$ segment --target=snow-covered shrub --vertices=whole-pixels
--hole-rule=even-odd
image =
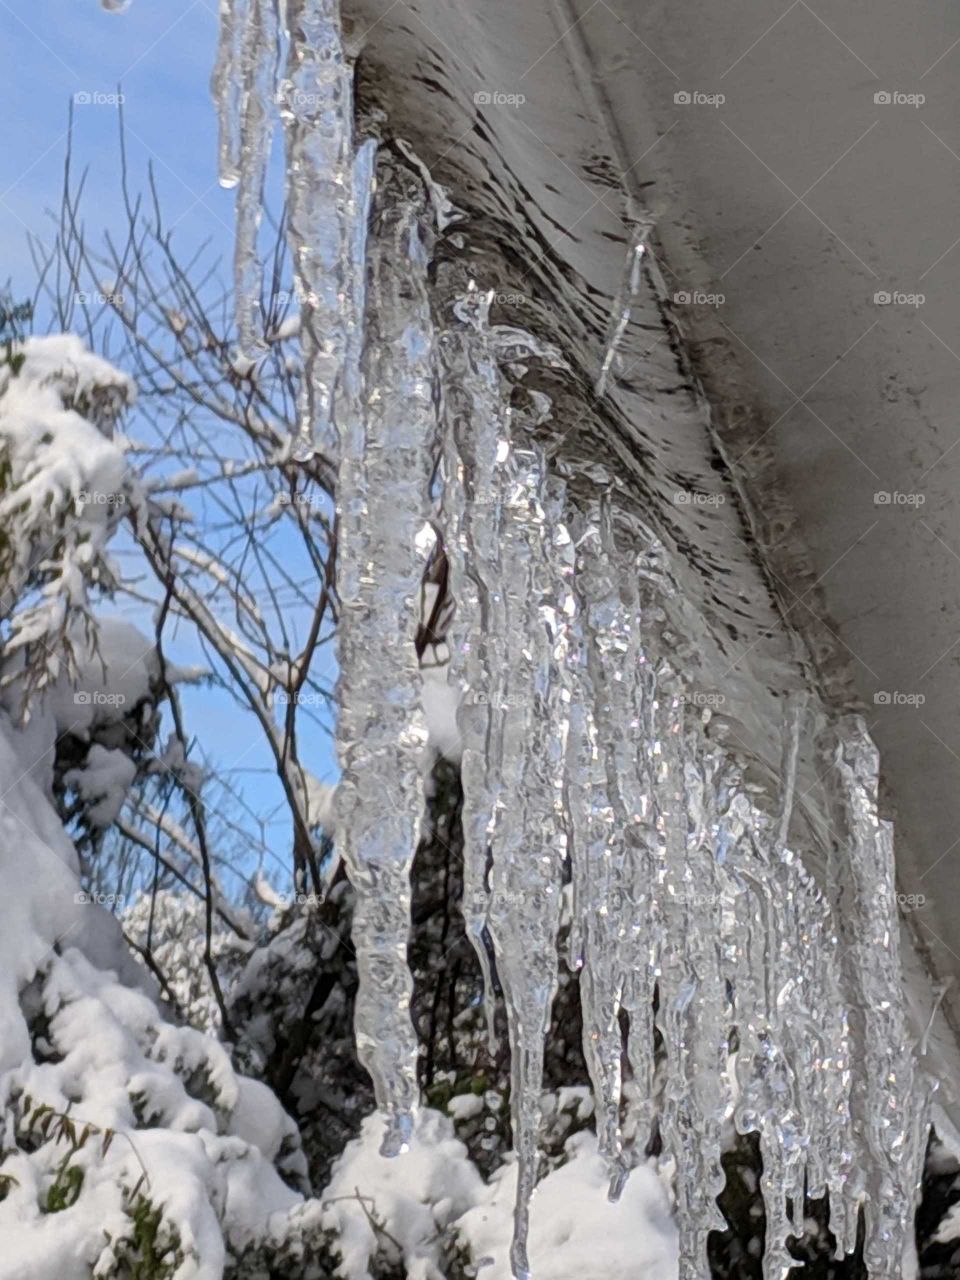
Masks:
[[[0,1270],[3,1280],[213,1280],[224,1275],[250,1280],[272,1274],[328,1276],[334,1261],[318,1202],[306,1199],[307,1171],[297,1128],[268,1088],[234,1070],[228,1051],[215,1037],[173,1022],[161,1011],[156,983],[133,959],[116,919],[81,888],[79,857],[54,806],[57,746],[72,740],[84,747],[74,767],[61,770],[60,785],[83,800],[90,822],[105,826],[116,816],[133,776],[129,736],[138,737],[155,700],[156,658],[146,637],[122,622],[96,629],[89,592],[112,585],[105,551],[122,498],[132,494],[123,453],[111,437],[117,413],[134,397],[130,381],[69,336],[9,344],[0,377],[0,597],[3,601],[5,705],[0,724],[0,986]],[[39,686],[26,724],[16,713]],[[51,646],[36,666],[31,646]]]
[[[162,890],[154,894],[143,892],[120,915],[126,935],[139,947],[150,952],[157,969],[165,976],[166,992],[180,1017],[192,1028],[217,1036],[221,1023],[220,1013],[204,962],[205,938],[205,903],[199,895]],[[220,980],[229,989],[255,946],[218,921],[211,935],[211,952]]]
[[[317,1203],[303,1200],[307,1174],[296,1128],[266,1087],[235,1073],[226,1050],[217,1040],[191,1028],[174,1026],[159,1012],[154,984],[131,960],[113,917],[80,891],[76,854],[46,797],[22,770],[5,734],[0,733],[0,872],[8,891],[0,907],[0,1229],[5,1245],[0,1271],[5,1280],[66,1280],[129,1276],[207,1277],[264,1275],[264,1259],[296,1258],[304,1276],[328,1274],[329,1253]],[[310,1255],[325,1259],[313,1273]]]
[[[0,739],[0,777],[8,793],[0,819],[0,863],[6,884],[18,886],[6,901],[0,945],[0,1109],[0,1232],[6,1245],[0,1275],[35,1280],[88,1280],[90,1276],[255,1277],[287,1264],[302,1276],[330,1274],[331,1248],[316,1201],[305,1201],[306,1170],[296,1127],[264,1085],[235,1073],[226,1050],[213,1037],[168,1023],[158,1010],[149,978],[131,968],[111,916],[79,893],[75,856],[51,809],[30,779],[18,779],[11,749]],[[106,966],[111,958],[123,976]]]
[[[0,360],[0,584],[0,613],[9,628],[5,651],[28,650],[29,687],[42,686],[72,662],[71,623],[80,616],[92,628],[88,591],[93,583],[109,589],[115,578],[105,550],[124,506],[140,501],[128,473],[122,442],[113,437],[118,414],[135,399],[132,381],[87,349],[78,337],[67,334],[8,343]]]

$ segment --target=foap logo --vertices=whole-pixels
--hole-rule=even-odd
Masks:
[[[73,700],[75,705],[82,706],[102,706],[119,707],[124,705],[127,700],[124,694],[107,692],[100,690],[89,691],[83,690],[75,690]]]
[[[324,904],[324,897],[315,893],[308,893],[298,892],[290,894],[277,894],[274,899],[275,905],[279,908],[303,907],[316,908]]]
[[[278,690],[275,696],[276,705],[283,706],[291,704],[309,706],[327,706],[327,701],[322,694],[313,692]]]
[[[926,98],[923,93],[905,93],[897,90],[891,91],[875,91],[873,98],[875,105],[882,105],[907,106],[916,109],[925,104]]]
[[[925,504],[926,496],[922,493],[905,493],[898,491],[876,491],[873,496],[874,505],[911,507],[918,508]]]
[[[78,305],[106,305],[118,307],[124,307],[124,297],[121,293],[97,291],[81,291],[76,292],[75,299]]]
[[[75,507],[78,514],[86,507],[120,507],[125,505],[126,499],[124,494],[108,492],[82,490],[77,493],[75,501]]]
[[[79,891],[74,896],[74,901],[79,905],[95,904],[106,907],[123,906],[125,902],[125,896],[113,893],[107,894],[96,891]]]
[[[717,708],[723,706],[727,698],[721,693],[694,691],[679,695],[678,701],[683,705],[699,708]]]
[[[874,693],[874,704],[881,706],[904,706],[919,707],[925,705],[926,697],[921,693],[910,693],[898,691],[886,691],[882,690]]]
[[[298,89],[294,89],[287,96],[286,100],[290,107],[296,110],[307,112],[314,111],[324,103],[325,95]]]
[[[721,894],[681,890],[669,896],[671,901],[678,905],[685,905],[690,907],[711,908],[722,904]]]
[[[725,304],[725,295],[721,293],[714,293],[697,290],[681,290],[674,293],[673,298],[674,305],[685,305],[708,306],[717,308]]]
[[[508,93],[496,90],[492,91],[483,90],[476,92],[473,96],[475,105],[482,106],[495,106],[518,107],[526,103],[526,96],[521,93]]]
[[[721,93],[709,93],[696,90],[692,91],[675,91],[673,98],[674,104],[679,106],[694,105],[710,106],[717,109],[727,101],[725,95]]]
[[[317,495],[298,492],[291,493],[287,491],[282,491],[277,494],[277,504],[283,506],[312,508],[322,506],[325,500]]]
[[[898,892],[894,895],[897,904],[900,909],[905,911],[921,909],[925,906],[927,900],[925,894],[921,893],[906,893]]]
[[[79,106],[88,105],[117,107],[125,103],[125,96],[122,92],[108,93],[97,90],[93,91],[79,91],[74,94],[73,99],[74,104]]]
[[[703,493],[686,490],[679,490],[674,493],[672,501],[676,505],[685,505],[701,507],[718,507],[724,505],[726,501],[725,495],[713,493]]]
[[[874,294],[873,301],[876,306],[907,306],[916,308],[925,304],[925,294],[919,293],[908,293],[896,291],[879,291]]]

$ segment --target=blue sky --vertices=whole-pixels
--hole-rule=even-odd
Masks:
[[[5,125],[0,161],[0,282],[10,277],[15,298],[32,293],[34,280],[26,243],[27,231],[50,239],[50,216],[59,205],[67,138],[68,106],[74,99],[73,172],[88,168],[84,216],[88,241],[97,244],[105,231],[121,227],[118,112],[113,98],[122,91],[130,187],[135,193],[146,189],[147,164],[153,164],[165,220],[185,256],[202,241],[212,238],[228,275],[233,232],[233,196],[219,187],[216,175],[216,116],[208,88],[215,55],[218,18],[216,0],[134,0],[123,14],[105,12],[97,0],[0,0],[4,39],[0,65],[0,115]],[[203,690],[189,696],[187,710],[193,725],[202,724],[205,751],[229,766],[241,756],[244,769],[270,768],[257,728],[223,696]],[[330,780],[336,771],[328,735],[317,734],[305,761],[321,779]],[[280,798],[268,780],[244,774],[244,797],[258,810],[268,811]],[[279,855],[285,858],[289,844],[282,818],[273,828]],[[172,657],[187,662],[200,660],[196,645],[186,644]],[[141,436],[149,424],[132,422],[131,431]]]
[[[94,209],[105,227],[116,220],[119,203],[118,174],[118,123],[116,106],[95,99],[123,89],[131,175],[136,186],[153,160],[166,213],[186,241],[221,232],[226,248],[232,224],[232,199],[215,181],[215,118],[208,87],[215,49],[217,17],[215,0],[134,0],[124,14],[107,13],[96,0],[31,0],[31,4],[1,2],[4,32],[0,108],[5,125],[0,167],[0,236],[5,263],[15,282],[29,281],[29,262],[22,248],[27,229],[44,235],[47,211],[57,207],[65,151],[68,103],[77,94],[89,94],[95,101],[75,107],[75,163],[90,166],[90,188],[97,200],[88,204],[88,218]]]

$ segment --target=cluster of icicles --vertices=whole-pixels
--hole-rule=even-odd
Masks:
[[[512,1270],[526,1277],[529,1204],[535,1187],[544,1047],[557,980],[567,883],[572,901],[567,962],[580,973],[586,1055],[594,1090],[598,1138],[616,1197],[658,1119],[665,1152],[675,1160],[682,1280],[708,1276],[707,1235],[725,1225],[715,1200],[724,1183],[720,1154],[730,1127],[759,1134],[766,1221],[764,1276],[778,1280],[794,1265],[786,1241],[803,1232],[804,1200],[828,1196],[838,1256],[855,1248],[861,1206],[870,1276],[899,1278],[922,1167],[926,1094],[906,1041],[890,831],[876,814],[876,758],[863,726],[851,719],[835,727],[829,769],[835,805],[827,884],[819,887],[789,843],[803,705],[788,706],[778,812],[759,807],[735,758],[710,740],[685,694],[685,681],[655,645],[665,581],[663,548],[624,521],[612,490],[574,497],[510,406],[505,369],[545,353],[532,337],[488,322],[489,295],[472,286],[439,321],[427,282],[430,244],[442,207],[418,163],[377,171],[376,141],[355,142],[351,66],[344,52],[336,0],[287,0],[280,25],[273,0],[221,0],[221,43],[213,82],[221,118],[220,181],[237,189],[236,283],[239,342],[248,355],[258,350],[261,272],[256,247],[274,101],[285,124],[288,224],[304,361],[296,457],[318,448],[338,460],[341,709],[337,843],[357,892],[358,1046],[388,1120],[385,1155],[403,1151],[418,1103],[418,1049],[409,1014],[410,873],[423,803],[421,775],[425,731],[414,642],[423,567],[417,536],[429,519],[441,526],[456,604],[449,675],[460,691],[465,853],[464,919],[494,1000],[486,939],[491,941],[507,1011],[512,1064],[513,1129],[519,1169]]]

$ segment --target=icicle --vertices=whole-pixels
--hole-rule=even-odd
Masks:
[[[811,1194],[823,1195],[829,1170],[840,1161],[842,1149],[827,1149],[827,1128],[832,1122],[826,1111],[832,1102],[835,1121],[843,1119],[843,1076],[839,1091],[828,1095],[826,1081],[832,1065],[823,1050],[822,1028],[828,1020],[834,1033],[831,1051],[843,1057],[843,1022],[835,1023],[839,1000],[829,1010],[821,1008],[822,986],[812,1007],[809,1003],[815,964],[825,969],[830,960],[830,941],[818,927],[824,913],[814,883],[780,839],[789,829],[795,789],[802,700],[789,704],[784,734],[782,794],[776,821],[749,801],[738,768],[731,766],[721,790],[723,839],[733,887],[732,945],[726,949],[725,964],[732,991],[738,1044],[735,1066],[740,1095],[734,1114],[738,1132],[757,1131],[763,1168],[761,1180],[767,1219],[763,1264],[766,1280],[781,1280],[795,1264],[786,1244],[790,1238],[803,1233],[806,1174],[811,1178]]]
[[[762,816],[753,823],[753,842],[762,879],[756,886],[765,916],[767,985],[759,1044],[754,1040],[753,1078],[748,1089],[758,1108],[763,1190],[767,1221],[763,1267],[766,1280],[782,1280],[794,1264],[786,1241],[803,1233],[806,1153],[812,1119],[803,1088],[813,1082],[802,1075],[809,1055],[809,1026],[803,1026],[802,1011],[795,1007],[800,985],[800,921],[797,914],[797,888],[790,875],[792,856],[786,847],[794,802],[804,701],[802,696],[789,699],[783,729],[780,808],[775,825]]]
[[[924,1143],[919,1139],[927,1106],[927,1090],[919,1075],[908,1039],[899,958],[899,932],[891,826],[877,813],[878,755],[861,721],[852,717],[838,729],[829,773],[836,789],[837,825],[843,836],[844,847],[832,849],[831,875],[833,892],[843,930],[855,1034],[861,1065],[854,1097],[858,1127],[865,1140],[866,1188],[864,1258],[873,1280],[892,1280],[899,1276],[918,1191]]]
[[[682,692],[669,666],[660,664],[656,716],[659,767],[655,780],[662,845],[661,901],[665,931],[661,954],[659,1023],[667,1054],[662,1128],[665,1147],[677,1164],[677,1213],[681,1234],[679,1280],[705,1280],[709,1275],[706,1253],[708,1233],[726,1226],[716,1202],[725,1180],[720,1162],[721,1125],[728,1105],[725,1070],[728,1053],[725,998],[721,976],[720,943],[721,892],[715,858],[717,843],[715,800],[719,760],[715,750],[707,752],[699,737],[699,726],[684,723]]]
[[[302,311],[300,332],[304,364],[298,407],[298,433],[294,456],[307,459],[317,447],[332,452],[335,445],[334,426],[351,326],[360,320],[355,313],[357,274],[355,225],[359,218],[352,140],[353,128],[352,72],[345,57],[341,35],[338,0],[287,0],[289,47],[287,72],[278,94],[286,133],[287,219],[295,287]]]
[[[784,1280],[793,1262],[786,1243],[802,1226],[805,1139],[797,1104],[797,1086],[792,1061],[787,1051],[784,1004],[787,962],[794,958],[775,875],[769,861],[769,823],[764,823],[760,839],[754,839],[758,877],[756,900],[764,941],[764,1003],[755,1016],[759,1033],[752,1038],[753,1060],[744,1059],[751,1069],[744,1095],[744,1106],[754,1108],[763,1170],[760,1181],[767,1216],[763,1268],[764,1280]],[[795,1212],[799,1203],[800,1224],[793,1222],[789,1208]]]
[[[361,365],[365,339],[367,252],[368,229],[376,180],[376,162],[379,149],[376,139],[367,139],[357,149],[352,168],[352,215],[349,276],[350,292],[344,303],[348,317],[347,331],[342,372],[343,411],[337,418],[337,430],[341,434],[361,405],[363,382]],[[311,441],[301,440],[303,450],[312,445]]]
[[[269,154],[273,120],[272,101],[278,58],[275,0],[248,0],[241,43],[240,76],[242,80],[239,166],[230,169],[231,156],[225,156],[227,175],[238,174],[234,260],[235,300],[240,355],[248,357],[266,348],[262,335],[261,307],[262,267],[258,253],[257,238],[262,216],[265,173]],[[223,30],[230,28],[232,17],[222,17]],[[221,147],[230,145],[230,139],[221,137]]]
[[[621,693],[623,721],[620,734],[610,721],[607,766],[614,807],[626,833],[628,859],[625,893],[628,956],[623,1001],[629,1024],[627,1051],[633,1086],[633,1101],[628,1115],[632,1146],[610,1188],[610,1199],[618,1198],[629,1166],[644,1160],[653,1129],[655,1054],[654,1001],[664,922],[657,899],[657,877],[660,845],[654,787],[654,721],[656,706],[656,671],[648,649],[656,609],[651,603],[670,592],[659,566],[662,547],[644,528],[633,531],[642,535],[639,553],[635,536],[629,557],[618,557],[613,535],[612,508],[605,508],[600,540],[608,556],[619,565],[622,599],[630,623],[621,671],[613,678],[624,686]]]
[[[628,325],[634,303],[640,284],[643,257],[646,251],[646,243],[652,223],[648,220],[637,225],[632,232],[629,243],[621,286],[614,303],[614,309],[601,368],[594,386],[594,393],[597,399],[602,398],[606,391],[609,378],[618,357],[619,348]]]
[[[619,1015],[622,1007],[630,1016],[630,1058],[635,1088],[649,1103],[653,1071],[654,902],[654,829],[649,781],[637,767],[638,741],[647,728],[650,671],[640,635],[641,620],[630,565],[615,546],[608,500],[586,508],[577,531],[576,587],[582,628],[580,696],[573,699],[567,791],[570,817],[574,902],[569,951],[574,968],[582,963],[581,986],[585,1052],[596,1098],[598,1143],[611,1171],[611,1199],[619,1195],[627,1170],[620,1127],[622,1038]],[[650,1116],[649,1105],[634,1110],[633,1125],[641,1131],[636,1143],[645,1147]]]
[[[777,904],[779,936],[776,996],[779,1015],[777,1035],[792,1070],[790,1103],[797,1116],[796,1145],[802,1147],[806,1168],[806,1198],[819,1199],[829,1192],[831,1223],[844,1253],[855,1247],[859,1198],[859,1174],[852,1164],[856,1141],[851,1122],[851,1086],[849,1030],[840,978],[837,940],[830,926],[830,913],[812,877],[788,846],[806,694],[792,695],[787,705],[781,773],[782,802],[771,849],[779,864],[772,867],[774,879],[765,891]],[[792,1234],[802,1234],[804,1199],[803,1172],[799,1155],[789,1173],[792,1184],[785,1191],[793,1199]],[[787,1110],[784,1096],[773,1096],[770,1109]],[[784,1188],[776,1188],[782,1200]]]
[[[239,20],[243,16],[245,0],[219,0],[219,35],[217,56],[211,80],[211,92],[218,111],[219,136],[218,155],[218,169],[220,186],[231,189],[239,181],[240,159],[239,118],[238,32]]]
[[[614,568],[600,552],[600,508],[596,507],[585,517],[591,522],[577,536],[576,585],[581,614],[581,679],[572,706],[567,778],[567,799],[571,830],[570,846],[573,902],[569,947],[572,965],[581,968],[580,985],[584,1051],[594,1091],[598,1146],[613,1177],[620,1169],[622,1146],[620,1127],[622,1038],[619,1020],[627,963],[624,913],[630,897],[625,891],[626,833],[615,814],[608,788],[607,753],[612,749],[610,734],[612,723],[619,735],[625,727],[607,695],[601,667],[604,657],[601,648],[609,640],[610,650],[625,649],[628,624],[620,604]]]
[[[342,433],[338,486],[339,698],[337,741],[342,773],[336,801],[336,841],[357,894],[353,925],[359,978],[356,1013],[357,1052],[374,1080],[378,1104],[390,1116],[383,1154],[397,1154],[409,1140],[417,1097],[418,1047],[409,1012],[412,981],[406,962],[411,900],[410,873],[422,807],[421,754],[426,741],[415,640],[423,565],[415,541],[429,510],[429,491],[436,426],[434,341],[426,285],[426,255],[419,228],[423,208],[420,184],[399,170],[379,211],[371,256],[370,330],[365,360],[367,418],[353,417]]]
[[[287,226],[296,295],[301,308],[300,335],[304,367],[298,397],[298,428],[292,456],[306,461],[319,447],[332,457],[336,449],[336,427],[358,410],[359,378],[350,376],[351,346],[355,373],[362,329],[363,249],[370,200],[371,154],[354,155],[352,73],[343,49],[338,0],[288,0],[282,8],[288,40],[287,71],[275,94],[285,126]],[[246,359],[262,348],[259,318],[262,267],[256,250],[272,121],[271,103],[278,51],[275,0],[221,0],[218,54],[211,82],[219,113],[219,169],[221,185],[238,188],[234,274],[240,354]]]
[[[805,1102],[809,1139],[807,1154],[807,1195],[812,1201],[829,1194],[829,1225],[837,1240],[837,1257],[855,1249],[859,1206],[851,1111],[852,1068],[849,1024],[840,971],[839,948],[829,909],[811,875],[795,860],[800,922],[798,931],[799,967],[798,1013],[787,1024],[799,1043],[797,1058],[802,1064],[801,1097]]]
[[[493,832],[492,889],[488,918],[507,1010],[511,1050],[511,1102],[518,1177],[511,1265],[518,1280],[528,1276],[527,1242],[530,1197],[535,1189],[544,1046],[557,979],[557,949],[566,836],[563,808],[564,770],[570,698],[568,659],[573,602],[570,587],[572,547],[561,517],[562,487],[546,479],[542,453],[513,445],[503,460],[506,488],[501,535],[505,651],[507,659],[505,712],[498,741],[492,746],[505,785]]]
[[[493,821],[503,784],[493,745],[501,736],[500,723],[505,712],[504,680],[506,671],[500,553],[501,506],[504,498],[502,462],[509,447],[509,412],[501,378],[486,332],[491,295],[474,290],[458,300],[454,311],[461,324],[442,335],[441,350],[444,374],[445,476],[443,507],[451,592],[457,605],[450,634],[451,680],[460,687],[458,722],[462,744],[461,780],[464,876],[462,908],[467,934],[481,963],[489,1051],[496,1052],[494,980],[485,939],[488,906],[487,867]]]
[[[786,843],[794,805],[804,696],[789,699],[784,728],[779,812],[775,820],[757,808],[746,793],[738,770],[732,767],[722,790],[721,806],[734,893],[727,961],[738,1040],[736,1068],[740,1097],[734,1114],[738,1132],[758,1131],[763,1163],[762,1189],[768,1212],[763,1274],[780,1279],[795,1263],[786,1246],[789,1237],[802,1234],[805,1198],[820,1199],[829,1191],[832,1223],[847,1252],[855,1245],[857,1208],[851,1151],[849,1038],[830,913],[814,880]]]

